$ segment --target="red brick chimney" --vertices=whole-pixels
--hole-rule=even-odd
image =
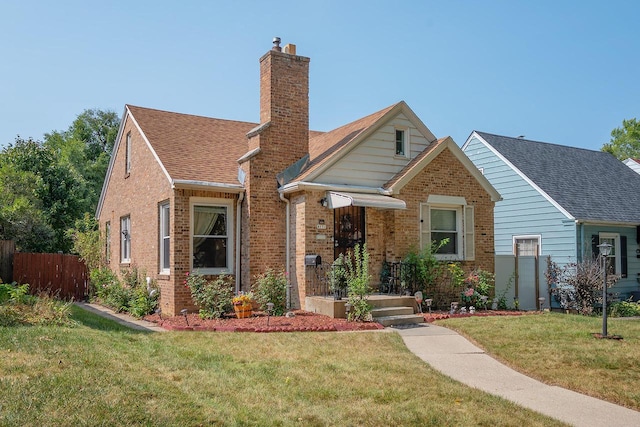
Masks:
[[[260,122],[262,126],[270,121],[271,135],[269,146],[264,146],[264,140],[260,148],[267,155],[273,150],[284,157],[291,164],[308,153],[309,125],[309,58],[296,55],[296,46],[288,43],[284,48],[280,48],[280,38],[276,37],[273,41],[274,45],[272,49],[260,58]]]

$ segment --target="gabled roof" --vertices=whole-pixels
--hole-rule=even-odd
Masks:
[[[293,180],[303,180],[316,172],[325,168],[333,159],[337,159],[344,152],[357,141],[373,127],[383,116],[402,103],[398,103],[357,120],[325,133],[310,135],[309,146],[309,162],[303,171]]]
[[[517,138],[506,137],[478,131],[474,131],[469,139],[476,135],[505,160],[517,172],[527,178],[578,221],[636,224],[640,222],[640,176],[609,153]]]
[[[421,171],[436,157],[445,149],[449,149],[452,154],[459,160],[476,179],[485,190],[490,194],[493,201],[497,201],[501,200],[501,196],[497,191],[457,145],[449,135],[431,143],[418,155],[407,164],[403,169],[384,185],[384,188],[390,190],[393,194],[397,194],[403,186],[416,176]]]
[[[248,143],[246,135],[257,124],[251,123],[211,118],[170,112],[127,105],[127,107],[139,127],[141,132],[157,155],[172,181],[191,181],[238,184],[238,159],[248,151]]]

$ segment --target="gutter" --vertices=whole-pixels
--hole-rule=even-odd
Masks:
[[[226,183],[212,182],[192,180],[180,180],[176,179],[171,181],[171,188],[174,189],[180,188],[181,189],[205,189],[207,190],[218,189],[225,192],[232,193],[240,193],[244,192],[244,186],[241,184],[230,184]]]
[[[286,306],[287,310],[291,310],[291,287],[290,283],[291,279],[290,270],[290,201],[285,197],[283,192],[280,190],[279,195],[280,199],[286,204],[285,217],[286,215],[286,245],[285,252],[286,256],[285,265],[285,274],[288,279],[286,290]]]
[[[360,186],[346,185],[340,185],[316,183],[300,181],[295,182],[284,185],[280,190],[281,195],[304,190],[331,191],[360,193],[371,194],[376,194],[388,196],[392,196],[393,194],[392,190],[385,189],[380,187],[376,188]]]
[[[241,207],[245,196],[245,192],[239,193],[236,205],[236,240],[235,249],[236,253],[235,262],[235,291],[236,295],[240,293],[241,275],[241,222],[242,218],[241,211]]]

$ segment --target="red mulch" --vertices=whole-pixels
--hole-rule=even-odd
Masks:
[[[325,332],[330,331],[355,331],[383,329],[383,326],[375,322],[349,322],[345,319],[336,319],[325,315],[297,310],[293,312],[294,317],[276,316],[267,317],[264,312],[254,312],[252,317],[241,319],[233,317],[218,319],[201,319],[197,313],[187,313],[187,319],[183,316],[167,317],[156,314],[145,316],[144,319],[158,324],[165,329],[174,330],[217,331],[240,332],[292,332],[315,331]]]
[[[264,312],[254,312],[252,317],[241,319],[233,317],[228,317],[221,319],[201,319],[197,313],[190,313],[186,316],[161,317],[157,314],[145,316],[144,320],[156,323],[168,330],[222,331],[231,332],[286,332],[319,331],[323,332],[332,331],[358,331],[384,329],[378,322],[349,322],[345,319],[333,318],[320,314],[296,310],[293,317],[277,316],[272,316],[268,318]],[[521,311],[489,311],[478,311],[473,314],[452,314],[445,312],[424,313],[425,322],[432,322],[443,319],[464,317],[503,316],[521,315],[526,313]]]

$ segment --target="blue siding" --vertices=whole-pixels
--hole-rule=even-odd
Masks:
[[[542,257],[549,255],[557,262],[561,264],[576,260],[576,227],[575,222],[567,217],[514,171],[478,139],[474,138],[464,146],[464,152],[477,167],[483,169],[484,175],[502,196],[503,200],[496,203],[494,214],[495,222],[495,247],[496,255],[513,255],[513,235],[541,235]]]

